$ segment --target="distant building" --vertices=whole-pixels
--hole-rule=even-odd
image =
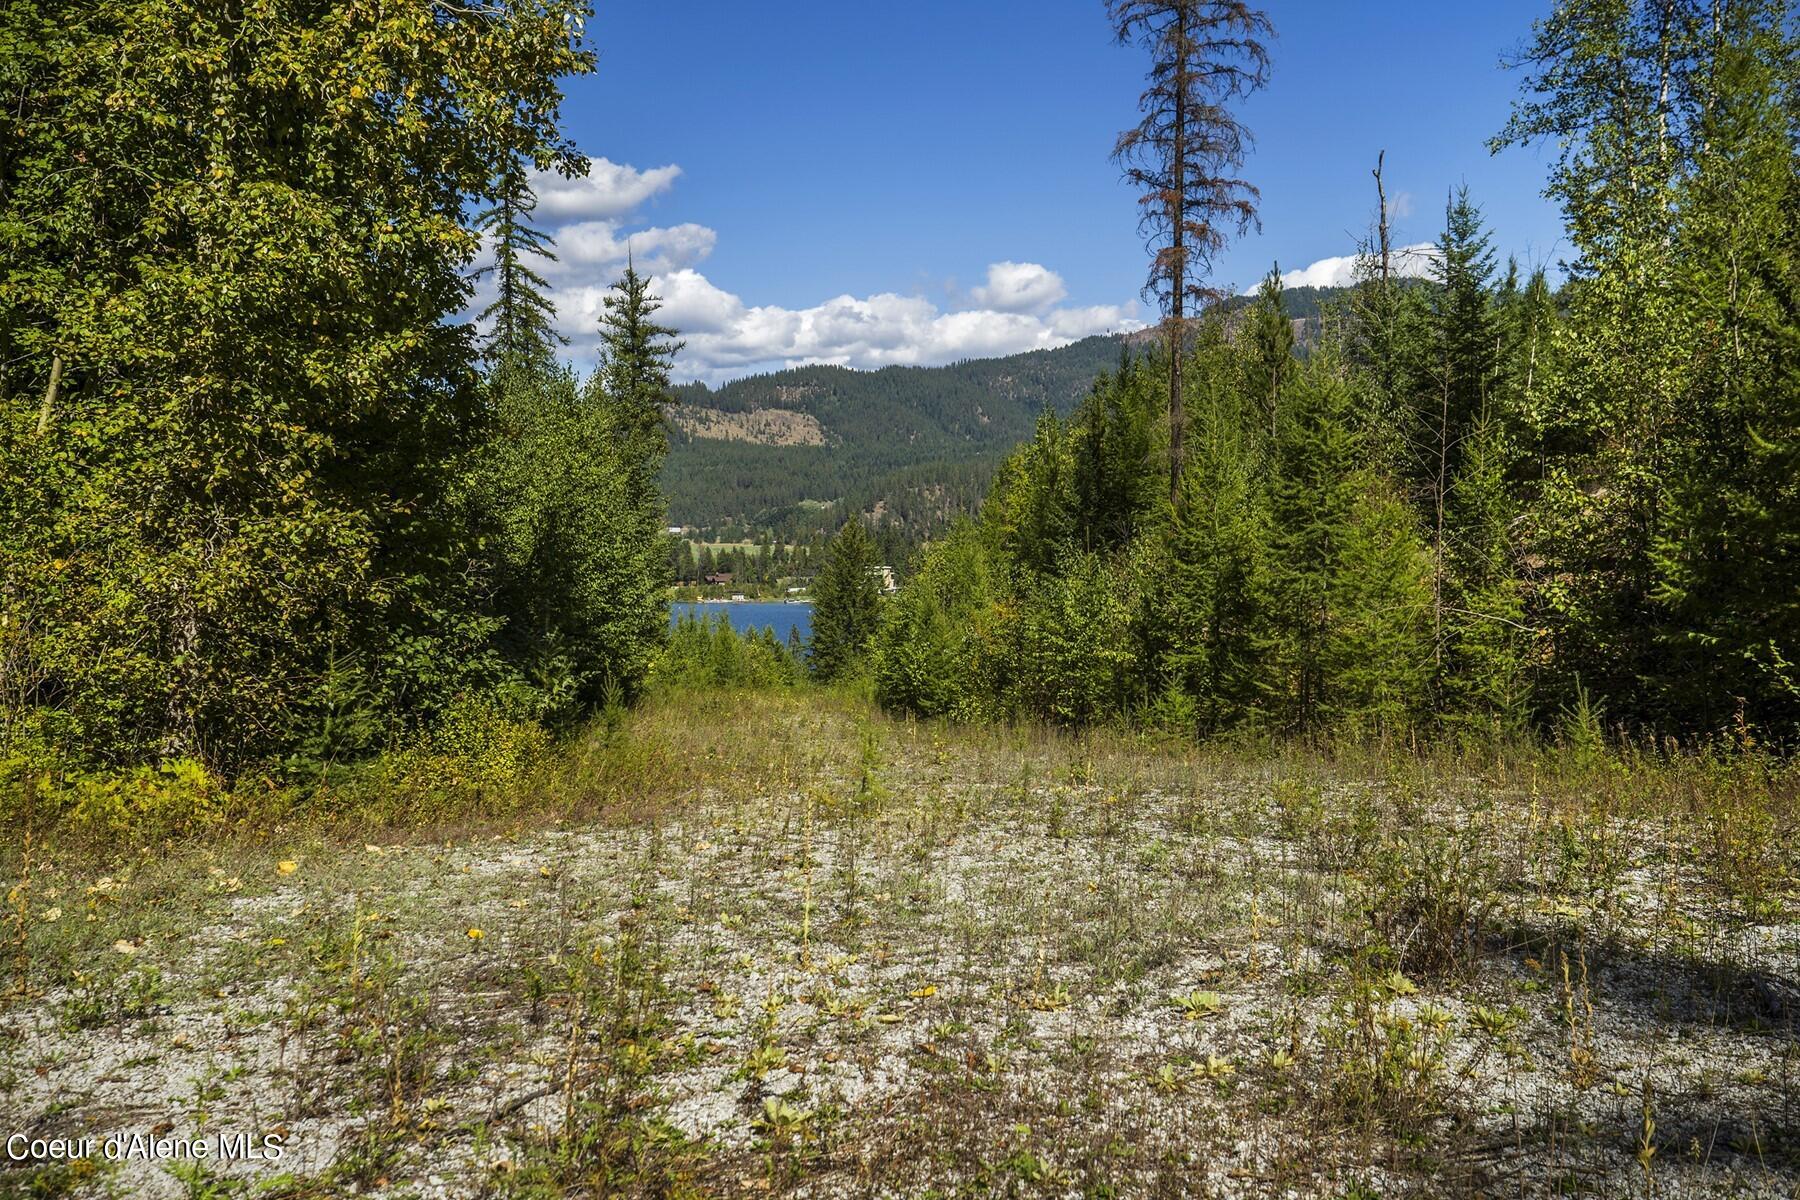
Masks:
[[[891,593],[899,591],[892,566],[880,565],[870,568],[870,573],[878,578],[882,592]]]
[[[727,585],[733,582],[733,572],[719,572],[703,575],[703,582],[710,585]]]

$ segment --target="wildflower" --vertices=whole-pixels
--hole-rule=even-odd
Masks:
[[[283,860],[278,863],[277,868],[278,874],[285,876],[294,874],[298,869],[298,865],[296,861],[292,860]]]
[[[484,931],[477,927],[472,926],[467,929],[466,934],[467,938],[473,942],[477,942],[485,936]]]

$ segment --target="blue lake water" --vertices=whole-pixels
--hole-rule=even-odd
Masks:
[[[786,643],[791,629],[797,629],[802,642],[810,637],[812,603],[700,601],[671,603],[670,608],[671,625],[689,614],[710,620],[722,612],[739,634],[772,626],[778,639]]]

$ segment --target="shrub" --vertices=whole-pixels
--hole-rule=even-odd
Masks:
[[[175,759],[153,766],[141,766],[131,770],[84,773],[68,777],[49,796],[66,826],[77,834],[146,840],[192,833],[217,823],[223,818],[230,790],[201,764],[193,759]]]
[[[784,687],[796,683],[802,674],[798,662],[769,629],[739,635],[722,614],[711,618],[683,617],[672,631],[668,641],[651,664],[650,679],[651,687],[703,689]]]
[[[1448,831],[1422,821],[1383,841],[1369,856],[1365,903],[1371,930],[1393,955],[1400,970],[1430,975],[1473,966],[1497,900],[1499,888],[1496,869],[1478,824]]]

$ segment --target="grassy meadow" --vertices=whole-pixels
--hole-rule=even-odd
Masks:
[[[1800,1185],[1800,788],[1791,769],[1742,752],[1717,757],[1574,749],[1452,755],[1414,749],[1204,748],[1125,735],[898,721],[849,691],[668,692],[501,776],[460,778],[377,805],[235,793],[198,822],[129,849],[67,821],[9,839],[0,1043],[0,1125],[44,1138],[140,1127],[171,1138],[246,1133],[283,1139],[279,1161],[70,1161],[0,1168],[0,1196],[460,1196],[1792,1196]]]

